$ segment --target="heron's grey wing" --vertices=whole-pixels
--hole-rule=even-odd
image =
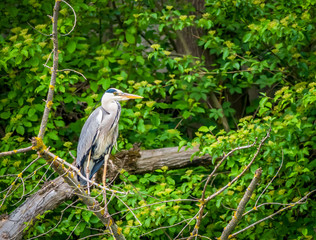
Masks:
[[[83,165],[83,163],[85,158],[96,140],[97,136],[99,132],[99,128],[104,114],[106,114],[106,112],[100,107],[99,107],[93,111],[88,118],[83,127],[80,135],[77,150],[77,155],[76,162],[78,167],[84,166]]]

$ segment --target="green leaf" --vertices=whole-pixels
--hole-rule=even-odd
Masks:
[[[136,56],[136,61],[141,64],[143,65],[145,62],[144,58],[141,56]]]
[[[66,47],[66,49],[67,49],[69,53],[73,53],[76,49],[76,42],[72,40],[73,41],[68,42],[68,43]]]
[[[183,114],[182,115],[184,119],[185,119],[189,118],[192,114],[192,113],[186,110],[185,110]]]
[[[60,120],[55,120],[54,122],[57,127],[64,127],[65,125],[64,121]]]
[[[90,87],[93,92],[96,93],[98,92],[98,86],[97,82],[93,81],[90,82]]]
[[[308,230],[309,229],[305,228],[302,230],[302,234],[305,236],[308,234]]]
[[[82,213],[82,217],[88,224],[90,220],[91,215],[92,217],[92,212],[88,211],[83,211]]]
[[[234,68],[239,69],[240,67],[239,63],[237,62],[236,61],[233,65]]]
[[[100,222],[99,218],[93,215],[90,217],[90,218],[89,222],[93,224],[95,224],[99,222]]]
[[[175,180],[168,176],[166,179],[168,184],[171,185],[175,185]]]
[[[143,119],[140,119],[138,123],[137,128],[141,133],[145,132],[145,128],[144,121]]]
[[[205,126],[201,126],[198,130],[198,131],[203,132],[209,132],[209,128]]]
[[[2,119],[6,119],[10,118],[11,114],[10,112],[2,112],[0,115],[0,116]]]
[[[176,216],[172,216],[172,217],[168,219],[168,223],[171,225],[172,225],[176,222],[178,217]]]
[[[32,108],[30,108],[28,112],[28,116],[31,117],[36,113],[36,109]]]
[[[261,108],[265,107],[266,102],[270,99],[267,97],[263,97],[265,98],[262,98],[259,104]]]
[[[32,123],[27,121],[23,121],[23,125],[26,127],[32,127]]]
[[[245,43],[249,41],[252,35],[251,31],[249,34],[248,32],[245,36],[244,34],[243,41]]]
[[[52,131],[48,133],[47,135],[50,139],[57,140],[55,141],[59,140],[59,138],[57,134],[56,135],[55,131]]]
[[[227,48],[225,48],[223,52],[223,59],[226,59],[228,57],[229,53],[229,49]]]
[[[101,81],[102,83],[101,84],[103,89],[106,90],[110,87],[111,83],[111,80],[109,79],[104,79],[104,77]]]
[[[21,125],[19,125],[16,130],[17,133],[21,135],[24,135],[25,130],[23,126]]]
[[[79,224],[75,229],[74,233],[77,235],[80,235],[81,232],[83,232],[86,226],[86,223],[84,222],[83,222],[79,223]]]
[[[217,198],[216,203],[216,207],[219,208],[221,207],[221,202],[223,198],[222,197],[218,197],[220,198]]]
[[[155,126],[159,126],[160,124],[160,118],[158,114],[151,116],[150,121],[151,119],[152,124]]]
[[[134,175],[130,175],[128,178],[128,180],[132,182],[137,181],[137,177]]]
[[[135,39],[134,35],[128,32],[126,32],[126,41],[130,44],[134,44],[135,43]]]

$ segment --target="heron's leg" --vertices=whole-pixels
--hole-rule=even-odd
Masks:
[[[106,186],[106,178],[107,164],[109,155],[107,155],[109,154],[105,155],[104,160],[104,169],[102,178],[102,182],[104,187]]]
[[[105,154],[104,161],[104,167],[103,171],[102,182],[104,187],[106,186],[106,177],[107,165],[109,154],[107,154],[106,156]],[[103,196],[105,204],[104,207],[104,216],[107,216],[108,214],[107,203],[106,190],[104,189]]]
[[[86,168],[85,172],[86,170],[86,177],[89,181],[90,177],[90,165],[91,153],[91,149],[89,152],[87,163]],[[88,184],[90,184],[87,180],[87,189],[89,196],[90,194],[90,185]]]

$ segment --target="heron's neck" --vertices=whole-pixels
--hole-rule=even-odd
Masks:
[[[118,101],[114,100],[102,99],[101,103],[103,110],[104,108],[107,112],[111,114],[112,113],[116,113],[118,108],[119,108],[119,104],[120,105]]]

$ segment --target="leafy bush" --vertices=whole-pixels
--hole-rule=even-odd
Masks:
[[[142,148],[147,149],[175,146],[200,146],[200,155],[210,154],[215,161],[233,148],[251,143],[257,138],[261,139],[271,126],[271,134],[258,158],[243,178],[205,206],[207,214],[200,227],[199,234],[213,238],[218,237],[233,213],[225,207],[236,208],[255,171],[260,166],[263,170],[262,181],[245,210],[250,210],[258,196],[283,164],[278,175],[259,202],[275,202],[286,204],[294,202],[315,188],[315,83],[315,15],[312,11],[313,1],[225,1],[211,0],[198,3],[170,1],[163,3],[156,1],[80,1],[71,3],[77,16],[76,29],[71,35],[62,36],[70,31],[74,23],[73,11],[62,1],[59,20],[59,70],[67,69],[58,73],[55,95],[44,141],[59,156],[71,162],[70,152],[75,155],[76,144],[83,124],[107,88],[113,87],[144,96],[143,100],[125,104],[122,109],[118,150],[131,148],[134,142],[142,142]],[[38,133],[50,79],[50,69],[42,64],[53,65],[50,56],[52,44],[48,36],[51,32],[51,20],[46,16],[52,14],[53,2],[7,0],[3,2],[0,41],[1,46],[0,71],[0,118],[1,152],[30,146],[29,139]],[[158,199],[162,201],[200,198],[205,179],[214,166],[173,170],[165,169],[143,175],[131,175],[123,172],[114,185],[138,193],[121,199],[132,208],[154,203]],[[172,225],[193,217],[199,209],[197,201],[179,202],[173,201],[140,208],[134,212],[142,224],[141,228],[132,213],[115,215],[124,235],[132,239],[159,227]],[[297,205],[254,228],[237,236],[242,239],[256,239],[259,235],[264,239],[311,239],[315,233],[313,226],[315,203],[308,200],[306,204]],[[63,239],[71,234],[75,238],[99,233],[97,229],[103,226],[95,216],[81,208],[86,208],[79,202],[75,208],[67,208],[59,225],[42,238],[56,237]],[[246,149],[228,158],[211,186],[205,192],[210,195],[238,174],[254,153],[254,149]],[[34,152],[1,158],[0,187],[2,191],[12,184],[12,174],[17,175],[38,157]],[[39,182],[58,176],[49,167],[42,167],[45,161],[40,159],[24,172],[26,193],[32,193],[40,188]],[[32,237],[52,229],[59,220],[61,210],[65,209],[66,203],[56,209],[38,217],[38,221],[31,226],[26,236]],[[241,229],[279,209],[280,205],[267,205],[246,216],[237,228]],[[7,198],[0,211],[11,213],[22,201],[23,188],[19,188]],[[168,228],[163,228],[143,236],[152,239],[165,239],[167,234],[174,237],[183,229],[184,223]],[[111,201],[111,213],[123,211],[126,207],[119,199]],[[183,236],[188,236],[194,227],[195,221],[190,221],[190,227],[183,230]],[[82,73],[85,77],[68,69]]]

